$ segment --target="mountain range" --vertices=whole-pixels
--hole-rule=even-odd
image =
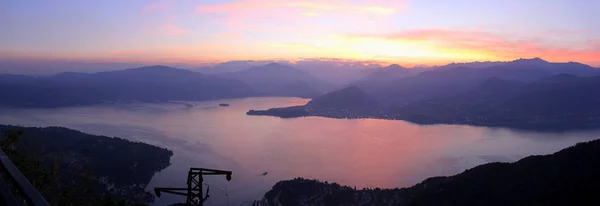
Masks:
[[[538,58],[532,59],[521,59],[509,62],[495,64],[491,67],[477,68],[481,63],[473,63],[474,67],[467,63],[463,64],[459,67],[444,67],[422,72],[412,76],[401,77],[386,83],[377,79],[355,85],[370,93],[382,103],[388,105],[402,105],[412,102],[445,96],[455,95],[459,93],[464,92],[484,82],[489,78],[496,77],[508,80],[513,80],[529,82],[548,76],[564,73],[580,76],[593,76],[600,75],[600,70],[587,65],[576,63],[550,63]]]
[[[265,65],[269,63],[275,63],[283,65],[292,66],[296,69],[306,72],[315,77],[327,83],[336,87],[340,87],[359,80],[365,77],[374,71],[379,69],[381,66],[377,64],[365,64],[354,62],[345,62],[333,59],[304,59],[293,62],[283,61],[231,61],[193,69],[196,71],[207,74],[215,74],[217,75],[236,72],[253,67]]]
[[[365,77],[361,79],[350,84],[350,86],[356,86],[364,89],[371,90],[376,90],[379,88],[383,88],[399,79],[419,74],[419,73],[423,71],[416,69],[408,69],[404,67],[395,64],[377,69],[371,69],[374,70]]]
[[[7,75],[0,75],[0,93],[4,94],[0,101],[0,105],[19,107],[55,107],[85,105],[119,102],[142,102],[189,101],[210,100],[228,98],[235,98],[251,96],[255,94],[254,90],[248,85],[238,80],[222,78],[203,74],[182,69],[178,69],[164,66],[150,66],[140,68],[94,73],[79,73],[67,72],[45,77],[38,77]]]
[[[217,74],[208,74],[159,65],[129,69],[91,73],[65,72],[49,76],[33,76],[9,74],[0,75],[0,91],[4,98],[0,99],[0,105],[15,107],[55,107],[130,102],[198,101],[246,97],[277,96],[313,98],[307,105],[290,108],[280,108],[262,111],[248,111],[249,115],[266,115],[286,117],[319,116],[338,118],[367,118],[400,119],[423,124],[467,124],[474,125],[520,127],[530,129],[546,129],[593,128],[600,127],[599,112],[594,106],[600,102],[598,98],[600,69],[574,62],[562,63],[551,63],[539,58],[502,62],[480,62],[453,64],[427,69],[410,69],[395,65],[379,68],[369,65],[358,66],[348,65],[339,68],[352,68],[356,71],[362,71],[362,77],[340,89],[326,79],[318,78],[311,72],[284,63],[271,63],[263,65],[258,62],[232,62],[236,70]],[[313,62],[303,62],[304,66],[317,64]]]
[[[560,74],[544,78],[534,82],[528,83],[492,78],[478,87],[458,95],[415,102],[393,111],[399,118],[414,122],[427,124],[444,123],[497,126],[502,126],[537,129],[586,128],[593,128],[600,127],[600,109],[596,106],[600,104],[600,77],[580,77],[564,74]]]
[[[4,96],[0,101],[0,105],[15,107],[57,107],[114,103],[143,102],[192,101],[198,101],[248,97],[271,96],[296,97],[315,97],[335,88],[306,72],[290,66],[276,63],[272,63],[264,65],[251,67],[234,72],[210,75],[188,70],[158,65],[130,69],[90,73],[66,72],[48,76],[34,76],[10,74],[0,74],[0,91]],[[247,65],[246,61],[238,64]]]
[[[458,67],[442,68],[399,77],[386,83],[378,78],[357,82],[350,91],[359,90],[363,92],[349,92],[345,89],[325,94],[312,100],[319,100],[319,104],[309,103],[305,105],[290,108],[291,113],[284,108],[261,111],[249,111],[249,115],[264,115],[294,117],[290,114],[301,114],[298,116],[320,116],[336,118],[367,118],[400,119],[423,124],[466,124],[475,125],[517,127],[527,129],[562,129],[595,128],[600,127],[600,112],[595,105],[600,104],[600,77],[600,70],[583,64],[575,63],[550,63],[538,58],[534,58],[494,64],[489,67],[479,68],[463,67],[469,64],[463,64]],[[349,108],[338,103],[346,99],[361,99],[367,96],[372,104],[359,107]]]
[[[259,66],[254,66],[250,68],[234,72],[223,74],[220,76],[238,79],[253,87],[256,91],[265,96],[280,96],[303,97],[312,97],[320,95],[328,91],[334,90],[332,86],[313,76],[307,72],[297,69],[291,66],[275,63],[270,63],[270,64]]]
[[[222,74],[241,71],[242,70],[247,69],[254,66],[264,65],[265,63],[264,62],[256,61],[228,61],[230,62],[225,62],[217,64],[210,66],[205,66],[193,69],[195,71],[200,72],[206,74]]]

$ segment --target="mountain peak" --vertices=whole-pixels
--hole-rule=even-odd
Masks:
[[[166,71],[187,71],[189,70],[180,69],[162,65],[154,65],[152,66],[147,66],[135,68],[129,69],[127,70],[134,71],[151,71],[155,72]],[[123,71],[125,71],[124,69]]]
[[[263,69],[270,70],[278,70],[276,71],[283,70],[298,70],[292,66],[284,64],[278,63],[273,62],[262,66],[256,66],[251,68],[258,69],[265,70]]]
[[[384,68],[389,69],[407,69],[397,64],[393,64],[391,65],[390,65]]]
[[[538,57],[534,57],[536,58],[527,59],[523,58],[512,61],[514,63],[520,63],[537,64],[545,64],[549,63],[549,62]]]
[[[157,77],[164,75],[177,76],[202,75],[200,73],[192,72],[192,71],[184,69],[175,68],[167,66],[159,65],[152,66],[147,66],[141,67],[122,70],[109,71],[96,73],[96,74],[101,75],[138,75],[139,77],[143,77],[140,75],[145,75]]]
[[[161,65],[154,65],[150,66],[146,66],[137,68],[138,69],[168,69],[172,68],[167,66]]]

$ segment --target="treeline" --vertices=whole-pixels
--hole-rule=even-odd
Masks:
[[[155,173],[170,165],[170,157],[174,154],[166,149],[142,143],[134,142],[123,139],[85,134],[77,131],[59,127],[52,127],[42,128],[6,126],[0,125],[1,137],[0,146],[19,169],[52,205],[122,205],[145,204],[153,201],[154,196],[145,191],[145,187]]]
[[[298,178],[293,180],[278,182],[265,196],[263,201],[270,205],[390,205],[431,206],[442,205],[449,206],[480,205],[496,206],[507,205],[600,205],[600,200],[596,197],[600,190],[600,139],[584,143],[581,143],[550,155],[538,156],[531,156],[514,163],[491,163],[479,166],[454,176],[430,178],[412,187],[407,188],[383,189],[356,189],[338,184]]]

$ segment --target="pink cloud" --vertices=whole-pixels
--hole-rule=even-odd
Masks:
[[[297,9],[313,11],[336,11],[345,10],[349,12],[357,12],[375,14],[392,14],[396,12],[398,8],[381,5],[378,5],[366,3],[353,3],[341,0],[325,1],[306,0],[302,1],[293,0],[287,1],[263,0],[248,0],[244,1],[240,1],[227,4],[218,5],[201,7],[197,8],[197,11],[201,13],[226,13],[249,12],[256,9]]]
[[[244,37],[242,36],[244,35],[240,32],[230,32],[226,33],[220,33],[212,35],[213,37],[223,39],[236,39]]]
[[[586,50],[587,49],[591,51],[600,51],[600,39],[596,40],[591,40],[587,41],[588,48],[587,46]],[[598,58],[599,62],[600,60],[600,55]]]
[[[145,6],[140,10],[140,14],[144,15],[148,15],[150,14],[154,16],[158,14],[159,18],[163,18],[164,19],[162,24],[156,22],[151,18],[142,18],[148,21],[147,24],[149,25],[142,27],[158,36],[171,36],[187,34],[189,33],[189,30],[182,28],[176,24],[176,20],[178,15],[174,14],[170,14],[173,0],[160,0],[149,4]]]
[[[167,25],[163,25],[159,30],[158,35],[161,36],[171,36],[187,34],[189,33],[189,30],[186,30],[178,27],[174,25],[168,24]]]
[[[564,36],[581,35],[585,35],[590,33],[590,31],[582,29],[578,29],[580,30],[551,30],[543,32],[542,35],[557,35]]]
[[[404,10],[406,0],[368,0],[359,2],[344,0],[331,0],[327,1],[317,0],[243,0],[230,3],[215,5],[203,6],[196,8],[196,13],[200,15],[213,14],[223,15],[226,19],[225,23],[232,29],[242,30],[251,29],[255,29],[263,27],[300,26],[312,26],[326,22],[343,22],[343,24],[366,24],[380,21],[383,18],[387,18]],[[316,20],[325,20],[323,21],[314,21]]]
[[[165,11],[169,9],[171,5],[171,1],[169,0],[161,0],[149,4],[141,8],[140,12],[143,16],[144,15],[148,14],[161,12]]]
[[[176,15],[170,15],[163,24],[159,26],[157,25],[156,25],[145,27],[145,29],[151,32],[155,35],[160,36],[173,36],[186,34],[190,33],[190,31],[186,29],[182,28],[175,23],[178,16]]]

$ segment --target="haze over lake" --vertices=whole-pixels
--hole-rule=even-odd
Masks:
[[[115,136],[165,147],[173,151],[172,165],[155,176],[148,187],[149,192],[154,187],[184,187],[189,167],[202,167],[234,171],[232,181],[227,183],[224,177],[209,177],[205,183],[214,186],[210,191],[209,205],[238,205],[244,201],[257,200],[278,181],[298,177],[311,178],[359,187],[384,187],[388,188],[410,186],[432,176],[456,174],[474,166],[490,162],[511,162],[530,155],[552,153],[579,142],[600,138],[600,130],[575,131],[564,133],[543,133],[496,128],[449,125],[423,126],[401,121],[366,119],[332,119],[317,117],[289,119],[261,116],[246,116],[246,112],[251,109],[264,109],[305,104],[309,99],[287,98],[247,98],[243,99],[163,104],[141,104],[75,107],[55,109],[0,109],[0,124],[16,124],[26,126],[62,126],[93,134]],[[166,194],[156,200],[157,206],[184,200],[177,196]],[[219,107],[219,103],[229,103],[231,107]]]

